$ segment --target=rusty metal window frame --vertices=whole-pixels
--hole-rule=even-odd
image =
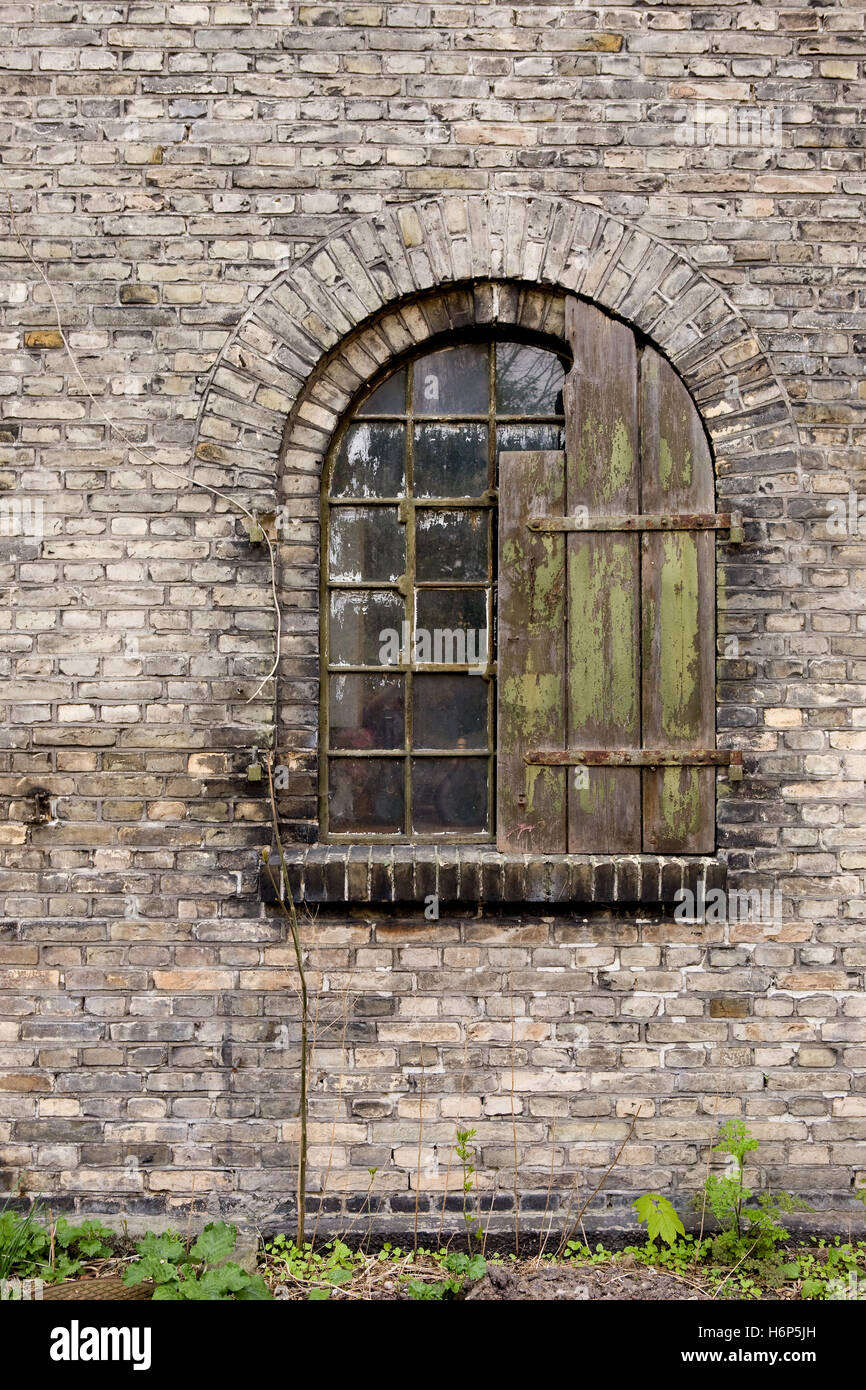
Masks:
[[[497,434],[499,426],[547,426],[564,431],[564,414],[532,415],[496,412],[496,344],[501,342],[537,347],[558,357],[567,371],[568,356],[562,345],[545,336],[492,331],[486,334],[453,335],[430,344],[392,364],[378,375],[347,412],[333,438],[326,457],[321,504],[321,540],[320,624],[321,638],[319,792],[319,840],[328,844],[495,844],[496,768],[496,603],[498,568],[497,537]],[[459,588],[486,592],[487,632],[487,747],[425,750],[413,747],[413,679],[416,674],[456,673],[469,670],[470,664],[440,664],[410,660],[381,665],[333,664],[330,660],[330,613],[332,592],[371,591],[400,594],[405,604],[410,656],[414,658],[416,591]],[[488,829],[475,833],[456,830],[417,832],[412,829],[412,759],[449,759],[460,757],[487,758]],[[391,750],[330,748],[330,680],[333,675],[393,674],[404,676],[404,747]],[[406,525],[406,569],[396,581],[334,581],[329,574],[330,519],[335,510],[345,507],[397,507],[399,520]],[[331,830],[329,810],[330,768],[335,760],[361,757],[403,760],[404,821],[402,831]],[[487,488],[480,495],[425,498],[414,496],[414,449],[416,424],[475,424],[487,425]],[[487,578],[475,581],[443,580],[416,581],[415,516],[416,510],[482,510],[487,514]],[[332,496],[330,488],[334,465],[345,433],[356,422],[402,424],[405,429],[405,495],[394,497]],[[487,353],[488,410],[483,414],[457,411],[415,415],[414,370],[417,362],[442,349],[471,344],[483,346]],[[358,414],[362,406],[386,380],[405,368],[406,375],[403,412]]]

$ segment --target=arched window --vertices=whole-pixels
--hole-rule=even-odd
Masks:
[[[739,533],[731,514],[716,513],[712,455],[699,413],[672,365],[635,330],[580,299],[565,304],[565,350],[558,341],[471,340],[426,350],[375,381],[342,422],[329,450],[323,495],[323,617],[320,833],[327,842],[493,842],[501,855],[706,854],[715,848],[715,772],[735,758],[714,746],[715,532]]]
[[[449,345],[402,363],[354,405],[334,440],[328,458],[323,499],[323,606],[321,831],[329,839],[490,841],[494,836],[496,725],[497,458],[504,451],[559,450],[563,447],[563,383],[567,364],[561,354],[537,343],[491,339]]]

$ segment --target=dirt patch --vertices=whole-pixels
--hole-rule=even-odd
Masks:
[[[595,1301],[599,1300],[680,1301],[710,1301],[711,1295],[682,1279],[637,1265],[631,1268],[619,1263],[603,1266],[574,1268],[567,1265],[543,1266],[537,1269],[489,1266],[486,1274],[468,1289],[464,1296],[466,1301]]]

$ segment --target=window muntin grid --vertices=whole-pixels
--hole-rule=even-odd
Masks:
[[[525,342],[493,339],[453,344],[415,357],[394,370],[353,408],[335,438],[328,457],[322,508],[322,752],[320,780],[321,838],[342,842],[490,841],[494,838],[495,734],[496,461],[500,449],[561,449],[563,360],[556,352]]]

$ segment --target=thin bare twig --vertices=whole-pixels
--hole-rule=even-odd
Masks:
[[[616,1165],[624,1149],[633,1135],[637,1119],[637,1113],[632,1118],[632,1122],[626,1135],[609,1166],[605,1171],[598,1183],[582,1205],[571,1227],[561,1241],[556,1254],[561,1254],[568,1242],[572,1238],[574,1230],[580,1222],[584,1213]]]

